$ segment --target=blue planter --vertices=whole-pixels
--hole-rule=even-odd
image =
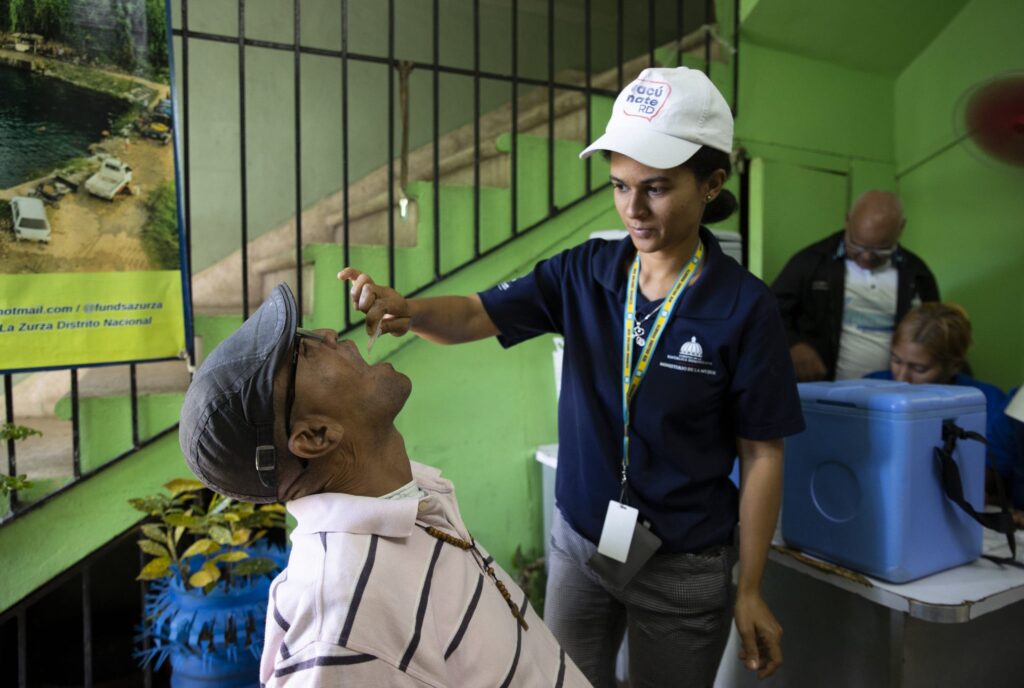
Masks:
[[[150,641],[150,648],[139,653],[145,663],[154,662],[157,667],[168,659],[172,667],[172,687],[177,688],[209,687],[242,688],[259,686],[259,659],[261,653],[270,582],[270,577],[261,576],[235,581],[229,590],[219,586],[205,596],[201,590],[185,589],[183,583],[175,579],[164,579],[153,584],[147,597],[143,635]],[[287,552],[259,547],[250,552],[254,556],[269,556],[282,567],[287,563]],[[202,562],[191,567],[196,571]]]
[[[168,589],[168,607],[178,610],[168,622],[169,637],[177,639],[177,648],[169,654],[172,667],[172,687],[177,688],[208,686],[239,688],[259,685],[259,657],[265,620],[270,579],[262,577],[228,590],[217,589],[206,595],[196,590],[184,590],[180,583],[174,582]]]
[[[236,661],[229,661],[216,656],[211,656],[204,658],[189,654],[172,654],[170,661],[172,668],[171,688],[246,688],[259,686],[259,659],[249,655]]]

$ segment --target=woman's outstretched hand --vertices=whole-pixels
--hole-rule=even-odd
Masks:
[[[354,307],[365,314],[365,323],[367,334],[373,336],[378,332],[401,336],[409,332],[411,325],[411,319],[408,300],[392,288],[376,284],[368,274],[352,267],[346,267],[336,275],[340,281],[352,281],[351,298]]]

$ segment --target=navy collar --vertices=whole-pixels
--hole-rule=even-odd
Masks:
[[[839,230],[838,237],[837,246],[833,254],[833,260],[845,260],[846,256],[846,251],[844,238],[845,234],[845,230]],[[890,258],[891,262],[895,265],[901,264],[904,260],[904,256],[900,244],[897,242],[896,250]]]
[[[725,319],[730,317],[734,311],[744,269],[724,254],[715,236],[702,226],[699,231],[705,246],[706,255],[703,268],[698,280],[686,292],[677,307],[677,313],[689,318],[706,319]],[[595,256],[594,272],[595,278],[605,289],[622,295],[623,301],[627,284],[626,268],[635,256],[636,250],[628,236],[618,242],[613,250],[602,251]]]

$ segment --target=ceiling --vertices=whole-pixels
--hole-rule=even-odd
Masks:
[[[898,73],[918,55],[966,4],[966,0],[743,0],[743,37],[764,45],[858,69],[881,73]]]

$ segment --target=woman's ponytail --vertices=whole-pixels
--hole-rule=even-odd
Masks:
[[[726,219],[734,213],[738,207],[738,202],[734,194],[730,191],[726,189],[722,189],[718,195],[710,202],[706,205],[701,220],[702,224],[710,224],[720,222]]]

